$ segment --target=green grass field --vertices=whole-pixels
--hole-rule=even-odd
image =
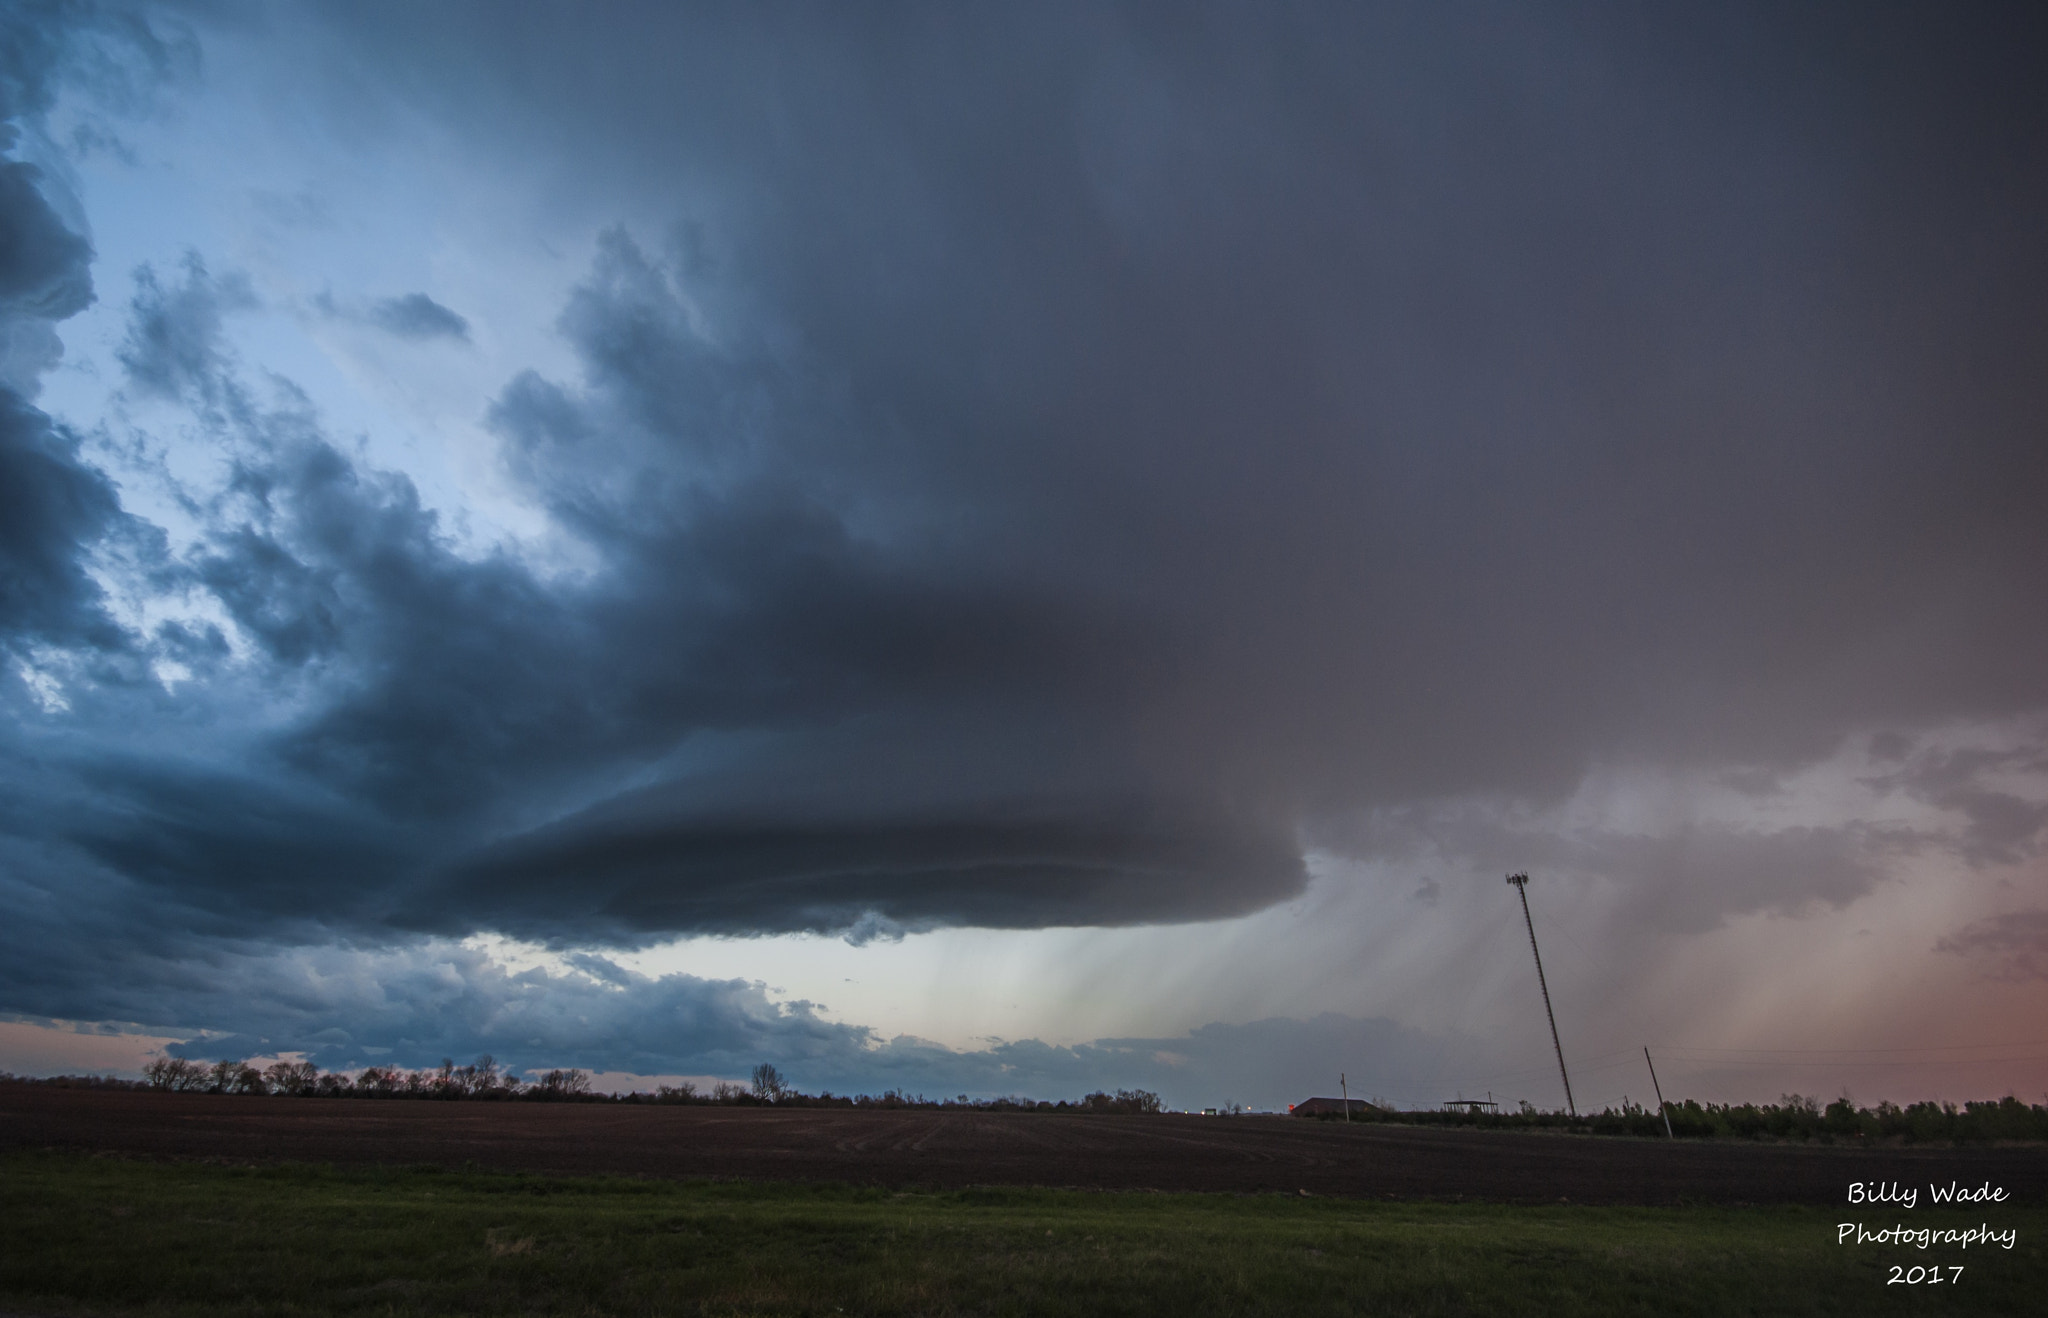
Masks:
[[[1813,1207],[1645,1209],[1363,1202],[1320,1198],[1019,1190],[913,1193],[829,1185],[564,1179],[425,1169],[341,1170],[300,1166],[243,1167],[34,1152],[0,1157],[0,1313],[305,1314],[1031,1314],[1692,1314],[2037,1313],[2048,1277],[2042,1209],[1904,1214],[1913,1226],[1977,1224],[2019,1231],[2015,1250],[1836,1246],[1834,1225],[1857,1214]],[[1886,1285],[1891,1265],[1963,1264],[1960,1282]]]

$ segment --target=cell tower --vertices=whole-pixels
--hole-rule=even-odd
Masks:
[[[1526,885],[1530,878],[1525,872],[1506,876],[1506,882],[1516,888],[1520,897],[1539,979],[1539,983],[1567,1098],[1568,1109],[1572,1117],[1576,1119],[1576,1111],[1549,996],[1534,932],[1526,895]]]

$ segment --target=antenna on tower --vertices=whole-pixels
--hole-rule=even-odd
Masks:
[[[1572,1117],[1576,1119],[1576,1111],[1549,996],[1534,932],[1526,895],[1526,886],[1530,878],[1525,872],[1506,876],[1506,882],[1517,889],[1523,909],[1539,979],[1539,983],[1567,1098],[1568,1109]]]

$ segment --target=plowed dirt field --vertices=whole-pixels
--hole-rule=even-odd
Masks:
[[[0,1147],[58,1147],[139,1155],[265,1161],[463,1165],[554,1174],[813,1180],[935,1188],[1002,1185],[1243,1192],[1593,1204],[1842,1203],[1851,1182],[2002,1184],[2020,1204],[2048,1202],[2048,1148],[1910,1149],[1651,1140],[1336,1123],[1280,1117],[1094,1116],[1055,1114],[305,1099],[79,1090],[0,1084]]]

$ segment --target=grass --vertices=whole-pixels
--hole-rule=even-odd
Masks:
[[[216,1165],[44,1152],[0,1155],[0,1312],[200,1314],[970,1314],[1809,1314],[2034,1312],[2048,1274],[2041,1243],[2048,1210],[1999,1207],[1988,1214],[1860,1212],[1872,1226],[1904,1216],[1915,1226],[1977,1224],[2020,1231],[2014,1251],[1836,1246],[1834,1226],[1858,1211],[1793,1207],[1647,1209],[1368,1202],[1323,1198],[1018,1190],[908,1193],[840,1185],[568,1179],[439,1170]],[[1884,1284],[1891,1264],[1963,1263],[1961,1282],[1910,1287]]]

